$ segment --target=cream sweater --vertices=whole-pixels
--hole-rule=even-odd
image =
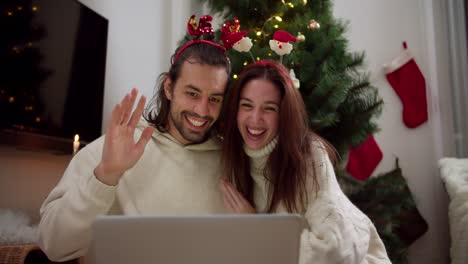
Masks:
[[[91,233],[91,226],[96,216],[109,214],[170,216],[191,215],[216,214],[225,212],[220,191],[218,187],[218,180],[221,174],[219,146],[212,139],[200,144],[183,146],[168,134],[155,130],[145,149],[144,154],[134,167],[125,173],[117,186],[109,186],[102,183],[95,178],[93,171],[100,161],[103,147],[104,137],[98,139],[79,151],[70,163],[58,185],[51,192],[40,209],[41,219],[39,226],[39,244],[49,258],[55,261],[63,261],[85,255],[90,245]],[[143,130],[141,126],[148,125],[140,121],[140,128],[136,128],[135,139],[139,138]]]
[[[312,190],[311,176],[308,180],[308,202],[305,213],[302,213],[307,220],[308,226],[301,235],[300,264],[336,264],[340,263],[347,264],[390,263],[384,246],[375,228],[369,218],[353,205],[340,189],[330,160],[322,144],[314,141],[313,146],[314,163],[320,189],[317,195]],[[250,157],[251,167],[251,174],[254,180],[254,201],[258,212],[265,212],[268,204],[268,183],[263,173],[267,160],[277,143],[277,137],[270,143],[261,150],[251,150],[244,147],[246,154]],[[276,213],[287,213],[284,205],[280,204]]]

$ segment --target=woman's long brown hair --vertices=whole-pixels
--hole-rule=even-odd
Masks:
[[[243,141],[237,123],[237,116],[241,91],[250,81],[257,79],[265,79],[270,81],[281,91],[281,101],[279,113],[278,143],[269,158],[263,174],[270,183],[269,194],[269,202],[267,212],[273,212],[281,202],[286,208],[288,212],[303,212],[308,196],[306,185],[308,175],[312,169],[312,182],[315,192],[319,189],[314,168],[308,168],[308,164],[313,166],[312,157],[312,141],[317,140],[323,140],[318,136],[308,129],[307,116],[304,103],[300,93],[293,85],[288,73],[282,65],[272,61],[260,61],[250,65],[245,68],[234,85],[229,91],[225,101],[224,112],[223,148],[222,157],[224,169],[224,176],[230,179],[253,206],[253,180],[250,174],[250,165],[249,158],[243,150]],[[327,151],[329,145],[324,141]]]

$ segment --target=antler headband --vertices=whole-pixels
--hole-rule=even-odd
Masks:
[[[197,25],[196,20],[196,15],[192,15],[189,19],[187,23],[187,28],[190,35],[194,37],[194,39],[188,42],[181,47],[177,52],[174,57],[173,62],[177,61],[178,57],[184,52],[184,50],[193,45],[200,43],[205,43],[219,48],[222,52],[226,52],[226,48],[221,45],[210,40],[213,39],[213,31],[211,23],[212,19],[212,16],[208,15],[201,16]],[[207,40],[199,38],[206,35]]]

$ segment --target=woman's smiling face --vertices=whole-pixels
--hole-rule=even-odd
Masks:
[[[271,81],[264,79],[253,79],[245,85],[241,92],[237,117],[237,124],[241,135],[246,146],[251,149],[257,150],[262,148],[272,141],[278,132],[279,120],[279,115],[281,100],[280,90]]]

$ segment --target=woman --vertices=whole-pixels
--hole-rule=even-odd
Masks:
[[[310,226],[301,234],[300,263],[390,263],[384,246],[370,220],[350,202],[340,189],[336,179],[332,163],[336,156],[333,148],[317,135],[310,131],[307,124],[307,116],[303,100],[283,66],[273,61],[259,61],[246,67],[235,84],[229,92],[225,107],[226,112],[224,118],[232,122],[226,122],[224,129],[223,151],[224,175],[228,178],[221,181],[221,188],[225,206],[230,213],[298,213],[304,216]]]

